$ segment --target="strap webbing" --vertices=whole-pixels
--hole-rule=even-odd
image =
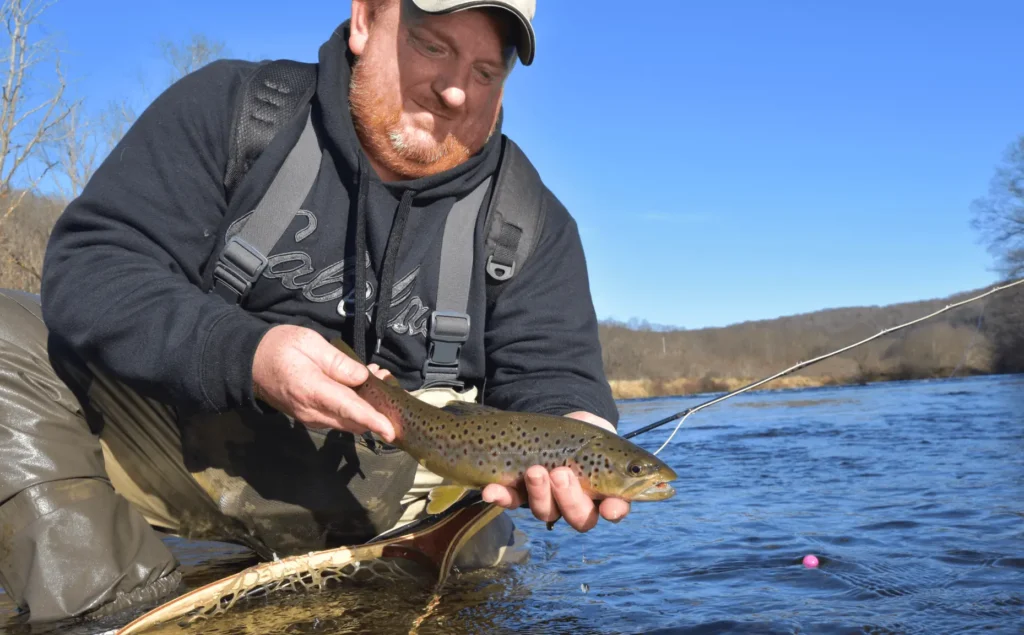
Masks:
[[[462,382],[458,380],[459,370],[459,357],[462,347],[468,339],[470,328],[470,317],[467,311],[473,270],[476,220],[491,179],[487,178],[468,195],[456,201],[447,217],[442,242],[436,308],[430,316],[426,358],[423,369],[424,382],[423,387],[442,384],[462,387]]]
[[[307,116],[306,125],[299,139],[289,153],[266,193],[239,232],[228,240],[218,259],[214,272],[214,291],[230,303],[241,303],[267,265],[267,256],[300,208],[318,174],[321,160],[321,152],[310,116]]]

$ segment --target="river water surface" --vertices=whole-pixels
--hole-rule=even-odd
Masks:
[[[694,414],[660,456],[678,471],[677,496],[666,502],[634,504],[632,513],[618,525],[604,523],[582,536],[561,522],[550,532],[523,509],[512,515],[530,538],[531,561],[508,569],[455,576],[443,597],[432,605],[429,589],[410,581],[296,597],[217,618],[196,629],[162,629],[166,633],[409,633],[537,633],[1024,633],[1024,376],[1014,375],[746,394]],[[210,581],[253,563],[237,547],[169,539],[192,586]],[[707,396],[620,402],[623,433],[704,400]],[[55,631],[20,624],[8,600],[0,594],[0,631],[21,635]],[[671,425],[633,439],[651,450],[659,448]],[[98,634],[112,625],[76,625],[59,632]],[[812,570],[801,565],[805,554],[817,555],[821,566]]]

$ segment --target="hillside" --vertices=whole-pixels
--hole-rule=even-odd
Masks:
[[[769,320],[751,321],[722,327],[693,330],[638,328],[609,321],[600,325],[606,371],[618,398],[732,389],[842,347],[980,293],[978,289],[943,298],[880,306],[834,308]],[[1024,371],[1024,351],[1015,327],[1024,321],[1024,295],[1018,287],[951,311],[913,327],[891,334],[770,384],[766,388],[793,387],[897,379]]]

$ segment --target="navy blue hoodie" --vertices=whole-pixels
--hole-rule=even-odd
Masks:
[[[298,116],[266,150],[228,201],[224,183],[232,121],[239,89],[256,63],[236,60],[217,61],[173,84],[147,108],[56,223],[47,249],[42,285],[44,319],[55,340],[140,392],[189,413],[260,407],[254,400],[251,371],[255,351],[263,334],[274,324],[297,324],[353,343],[357,217],[364,215],[365,312],[370,343],[383,320],[380,351],[368,346],[372,361],[391,371],[407,389],[419,388],[426,351],[425,337],[436,291],[443,224],[454,201],[496,171],[500,150],[500,128],[483,149],[463,165],[429,178],[383,183],[368,162],[354,130],[347,100],[351,58],[345,23],[321,48],[313,115],[323,155],[318,176],[302,209],[270,254],[270,263],[241,308],[203,291],[211,275],[211,256],[221,249],[232,224],[254,207],[305,121]],[[546,216],[535,251],[488,311],[485,300],[485,275],[478,248],[470,295],[471,336],[462,353],[465,380],[484,388],[484,403],[503,409],[561,414],[583,409],[617,423],[617,412],[604,374],[584,255],[576,224],[562,204],[545,188]],[[389,241],[399,241],[390,276],[382,270]],[[404,204],[405,227],[393,228],[397,210]],[[391,294],[379,294],[378,281],[391,277]],[[382,295],[391,299],[385,313],[375,304]],[[476,232],[482,237],[483,213]]]

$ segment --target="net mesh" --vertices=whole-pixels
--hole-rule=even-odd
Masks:
[[[222,614],[241,603],[284,593],[306,593],[320,591],[350,582],[361,584],[383,583],[400,579],[417,580],[417,565],[408,560],[399,558],[384,558],[351,561],[342,565],[327,563],[302,565],[300,556],[293,566],[281,567],[270,576],[243,575],[230,587],[204,600],[198,599],[192,610],[183,616],[182,625],[186,626]]]

